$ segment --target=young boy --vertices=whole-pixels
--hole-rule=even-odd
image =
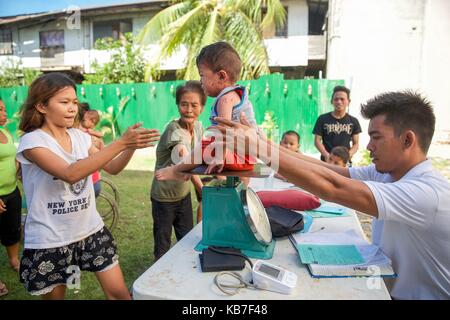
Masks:
[[[241,59],[236,51],[232,46],[225,42],[217,42],[203,48],[197,58],[196,62],[199,72],[203,89],[207,96],[215,97],[211,111],[211,115],[210,119],[213,126],[218,124],[212,118],[220,117],[234,121],[240,121],[240,116],[243,112],[247,120],[252,126],[256,126],[256,122],[252,105],[248,98],[247,92],[245,87],[236,84],[242,69]],[[158,180],[168,180],[185,179],[183,172],[188,172],[201,165],[192,162],[192,155],[185,160],[174,166],[164,168],[157,171],[155,175]],[[257,161],[252,161],[249,157],[241,158],[238,155],[227,152],[224,166],[224,170],[253,170],[253,164]],[[205,159],[204,151],[207,146],[214,141],[214,137],[202,141],[203,148],[202,153]]]
[[[295,152],[299,152],[300,150],[300,137],[298,133],[292,130],[290,130],[285,132],[282,136],[282,141],[281,139],[280,145],[285,148]]]
[[[335,147],[331,150],[329,158],[327,160],[328,163],[343,167],[346,167],[350,157],[349,149],[345,147],[341,146],[336,146],[338,147]]]
[[[280,141],[280,146],[297,153],[300,153],[300,137],[298,133],[292,130],[289,130],[284,133],[283,132],[281,143]],[[274,177],[282,180],[286,180],[283,176],[278,173],[275,173]]]

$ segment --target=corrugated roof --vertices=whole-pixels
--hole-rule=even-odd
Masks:
[[[136,1],[132,3],[128,3],[108,5],[83,7],[79,9],[83,12],[93,11],[101,9],[110,8],[115,10],[120,9],[122,6],[124,10],[134,6],[154,8],[161,7],[165,7],[168,1],[154,0],[146,0],[144,1]],[[8,24],[17,23],[24,21],[39,19],[49,16],[61,16],[66,14],[66,9],[61,10],[51,11],[46,12],[29,14],[18,15],[16,16],[0,17],[0,25],[4,25]]]

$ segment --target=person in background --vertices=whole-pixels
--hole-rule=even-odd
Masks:
[[[283,133],[281,142],[280,143],[281,146],[295,152],[300,152],[300,136],[296,131],[290,130]]]
[[[18,186],[17,172],[18,166],[15,159],[16,151],[12,136],[5,126],[7,121],[6,105],[0,99],[0,240],[2,245],[5,246],[8,257],[10,267],[18,272],[20,264],[19,255],[19,247],[21,236],[21,207],[22,201],[20,192]],[[8,294],[8,290],[5,284],[0,281],[0,296]]]
[[[358,120],[354,117],[348,114],[347,110],[350,103],[350,90],[342,85],[334,87],[331,101],[333,105],[334,109],[333,111],[319,116],[314,126],[313,133],[315,136],[315,145],[321,156],[321,160],[326,162],[330,155],[331,150],[337,146],[343,146],[349,149],[350,157],[350,165],[351,163],[351,159],[358,150],[359,146],[359,135],[361,132],[361,127]]]
[[[350,158],[350,154],[348,148],[341,146],[337,146],[339,147],[335,147],[331,150],[330,155],[327,161],[328,163],[336,165],[342,167],[346,167]]]
[[[92,142],[100,151],[104,146],[103,137],[102,133],[94,130],[96,126],[100,120],[100,116],[98,110],[91,110],[88,104],[84,103],[81,109],[80,116],[81,119],[79,128],[83,131],[91,135]],[[95,197],[98,197],[101,191],[101,176],[100,171],[97,171],[92,174],[92,178],[94,186]]]
[[[175,159],[181,159],[189,154],[194,147],[200,144],[203,133],[202,124],[197,120],[204,108],[206,97],[199,81],[189,81],[176,89],[176,101],[180,117],[176,120],[171,121],[166,127],[157,146],[156,155],[155,171],[172,166],[176,163]],[[193,221],[190,185],[189,181],[177,180],[169,181],[159,180],[154,176],[151,189],[154,245],[154,256],[156,261],[170,249],[171,241],[172,227],[174,228],[177,241],[184,237],[193,227]],[[202,182],[198,176],[193,175],[190,179],[194,185],[199,203],[199,209],[197,213],[197,222],[202,221],[201,204]]]
[[[292,130],[289,130],[284,133],[283,133],[280,145],[281,146],[285,148],[294,152],[300,152],[300,136],[297,132]],[[274,177],[282,180],[286,180],[283,176],[278,173],[274,173]]]

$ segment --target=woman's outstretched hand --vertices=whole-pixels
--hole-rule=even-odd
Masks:
[[[142,123],[137,123],[129,127],[126,131],[120,138],[121,142],[125,145],[126,148],[131,149],[139,149],[154,146],[154,142],[158,141],[160,136],[159,131],[155,129],[149,129],[141,128]]]

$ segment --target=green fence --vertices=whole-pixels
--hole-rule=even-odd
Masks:
[[[288,130],[295,130],[301,135],[301,150],[308,153],[315,152],[312,130],[318,115],[333,110],[330,102],[332,90],[335,85],[343,84],[344,80],[285,80],[281,74],[272,74],[255,80],[239,82],[249,89],[249,97],[254,107],[257,123],[266,127],[268,122],[273,122],[279,129],[274,131],[273,139],[279,142],[279,135]],[[178,117],[178,112],[175,103],[175,93],[176,87],[185,81],[126,84],[90,85],[77,85],[77,92],[80,102],[88,102],[92,108],[101,111],[101,120],[98,129],[102,129],[106,135],[106,141],[111,140],[113,133],[118,136],[130,125],[140,121],[148,128],[156,128],[162,131],[167,123],[171,120]],[[7,106],[8,122],[7,127],[17,139],[16,131],[20,117],[18,112],[27,95],[28,87],[23,87],[0,88],[0,97]],[[208,98],[205,110],[200,117],[204,127],[209,126],[209,116],[212,98]]]

